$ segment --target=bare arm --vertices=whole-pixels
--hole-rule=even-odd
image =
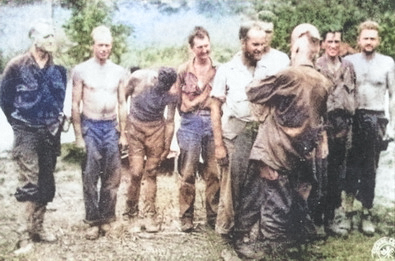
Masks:
[[[120,135],[119,144],[121,145],[122,149],[126,148],[128,144],[126,136],[126,126],[127,114],[126,93],[126,88],[125,81],[121,79],[118,89],[118,101],[119,127]]]
[[[81,114],[80,107],[82,102],[83,90],[83,82],[82,80],[77,78],[73,74],[72,83],[72,109],[71,107],[72,120],[75,136],[75,143],[77,147],[82,149],[85,150],[85,143],[83,139],[82,133],[81,122]]]
[[[135,76],[134,78],[132,73],[128,79],[124,81],[123,90],[125,96],[125,100],[127,100],[129,96],[131,96],[133,94],[136,82]]]
[[[215,148],[215,156],[217,160],[223,159],[227,157],[227,153],[224,142],[223,143],[222,130],[221,118],[222,116],[222,101],[216,98],[212,98],[211,105],[211,117],[213,132]]]
[[[165,121],[165,146],[164,151],[161,156],[161,161],[165,160],[169,153],[172,140],[174,133],[175,124],[174,121],[176,109],[176,103],[172,103],[167,106],[167,113]]]

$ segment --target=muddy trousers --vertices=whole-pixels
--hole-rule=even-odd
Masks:
[[[261,177],[257,161],[250,161],[246,180],[240,192],[240,209],[238,213],[235,217],[235,227],[234,232],[236,240],[239,237],[249,233],[254,224],[259,220],[259,235],[258,239],[271,248],[287,247],[297,242],[301,243],[306,240],[314,231],[314,227],[310,217],[306,197],[301,195],[306,193],[302,191],[308,189],[310,182],[302,182],[294,179],[290,179],[288,175],[280,175],[277,180],[268,180]]]
[[[111,222],[116,219],[115,209],[116,205],[118,188],[120,183],[121,171],[121,163],[118,145],[119,134],[116,128],[117,124],[116,120],[99,121],[83,118],[82,124],[83,136],[85,141],[87,154],[85,159],[82,163],[82,173],[83,191],[86,215],[84,222],[91,225],[97,225]],[[98,190],[99,179],[101,182],[101,186]]]
[[[217,215],[219,198],[219,187],[218,171],[215,156],[215,151],[214,140],[212,130],[210,114],[208,113],[201,115],[193,113],[183,113],[181,119],[181,125],[177,133],[177,138],[180,149],[180,154],[178,160],[178,169],[180,176],[179,196],[180,212],[180,219],[182,223],[193,221],[194,213],[194,206],[196,194],[196,188],[195,184],[199,161],[201,156],[203,162],[203,171],[202,176],[205,182],[206,187],[205,192],[205,203],[207,222],[210,226],[214,227]]]
[[[142,216],[154,216],[156,213],[156,205],[157,179],[157,171],[160,160],[159,158],[149,158],[145,160],[143,157],[137,156],[128,157],[130,161],[131,175],[131,179],[128,187],[127,192],[126,208],[123,214],[132,217],[139,215],[139,201],[142,188],[143,186],[142,204],[143,208],[141,212]]]
[[[383,149],[383,139],[388,121],[385,117],[384,112],[363,110],[357,110],[354,117],[353,126],[352,146],[347,167],[347,173],[346,177],[347,181],[345,190],[347,194],[356,195],[356,198],[361,201],[363,207],[370,209],[373,205],[375,185],[376,173],[378,166],[379,158],[380,154]]]
[[[18,177],[20,186],[15,195],[18,201],[51,202],[55,195],[55,183],[54,172],[58,155],[60,155],[60,133],[57,133],[54,137],[45,127],[36,128],[25,126],[21,124],[13,124],[14,138],[14,144],[12,154],[16,169],[18,170]]]
[[[249,156],[256,137],[256,130],[249,126],[249,122],[245,129],[237,136],[231,140],[224,138],[225,145],[227,150],[229,160],[229,164],[224,166],[219,166],[220,172],[220,200],[218,208],[218,213],[215,230],[218,234],[231,235],[234,227],[234,219],[240,208],[240,191],[247,179],[247,173],[249,166]]]
[[[23,240],[29,238],[36,242],[47,239],[44,235],[43,225],[47,202],[51,202],[55,195],[55,182],[54,173],[57,157],[60,152],[60,132],[53,136],[45,127],[35,128],[16,123],[12,125],[14,133],[14,137],[13,158],[16,165],[16,169],[18,170],[20,186],[15,194],[16,199],[21,202],[26,206],[25,212],[26,224],[26,234],[24,233],[21,239]]]
[[[165,124],[164,120],[143,122],[129,116],[126,127],[127,129],[127,137],[129,145],[130,181],[128,185],[126,205],[123,215],[131,217],[137,216],[139,213],[139,206],[140,196],[141,196],[143,208],[141,212],[142,216],[154,216],[156,212],[157,172],[160,164],[161,163],[160,158],[165,148]]]
[[[309,207],[311,211],[311,215],[316,225],[328,225],[329,221],[333,220],[335,214],[335,210],[341,206],[341,193],[344,189],[346,180],[346,164],[351,144],[352,130],[352,116],[340,109],[328,113],[328,125],[327,130],[329,154],[326,159],[317,159],[315,163],[315,181],[312,185],[312,190],[309,199]]]

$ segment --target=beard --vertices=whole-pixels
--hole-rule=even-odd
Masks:
[[[255,66],[260,59],[261,59],[262,55],[262,53],[257,54],[259,53],[244,52],[244,55],[249,64]]]
[[[363,48],[362,51],[364,53],[369,56],[373,54],[375,52],[375,48],[372,47],[368,49],[367,48]]]

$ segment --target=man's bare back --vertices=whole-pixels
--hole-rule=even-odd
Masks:
[[[158,79],[158,70],[160,69],[141,69],[134,72],[130,75],[129,79],[126,83],[125,88],[125,95],[128,97],[133,98],[137,96],[143,91],[151,87],[157,83]],[[169,91],[170,94],[176,95],[178,92],[176,86],[172,86],[172,87]]]
[[[125,95],[131,97],[131,98],[135,97],[147,88],[154,85],[157,80],[158,73],[157,70],[153,69],[141,69],[132,73],[126,85]]]

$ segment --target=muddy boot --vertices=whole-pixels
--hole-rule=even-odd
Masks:
[[[32,218],[34,210],[34,203],[27,201],[25,204],[26,210],[25,208],[26,220],[26,225],[23,227],[19,229],[20,235],[17,243],[16,244],[16,249],[14,252],[15,255],[25,254],[29,252],[34,249],[34,246],[33,242],[30,237],[30,231],[32,228]]]
[[[181,230],[182,232],[186,232],[187,233],[192,232],[192,231],[194,228],[193,222],[192,218],[181,218],[180,220],[181,226]]]
[[[346,213],[350,213],[354,211],[353,207],[354,203],[355,196],[352,194],[346,194],[344,201],[344,205],[345,211]]]
[[[371,210],[366,208],[363,208],[362,216],[361,229],[364,234],[368,236],[373,236],[375,232],[375,226],[372,221],[372,217]]]
[[[85,234],[85,238],[88,240],[95,240],[99,238],[100,234],[100,227],[97,225],[92,225],[91,227],[90,225],[88,229],[86,229]]]
[[[355,215],[354,206],[354,202],[355,196],[352,194],[346,194],[345,199],[344,209],[345,208],[346,219],[344,222],[344,226],[346,227],[350,227],[349,231],[351,231],[353,228],[353,220]]]
[[[128,221],[131,219],[132,219],[137,216],[139,211],[138,208],[138,202],[133,201],[131,200],[127,200],[126,202],[126,206],[124,211],[122,214],[122,218],[124,221]]]
[[[127,229],[130,234],[132,234],[141,232],[143,225],[144,225],[142,221],[144,221],[138,216],[134,216],[129,219],[128,229],[127,227]]]
[[[28,231],[31,239],[35,242],[49,242],[47,243],[55,242],[57,239],[55,235],[45,230],[43,226],[45,213],[46,213],[46,204],[42,203],[31,202],[31,205],[29,206],[28,215]]]
[[[33,232],[34,228],[34,216],[35,208],[36,204],[33,202],[27,201],[26,204],[26,230],[28,233],[30,239],[30,234]]]
[[[329,222],[328,230],[333,234],[337,236],[347,236],[351,229],[351,220],[352,218],[349,213],[348,216],[345,211],[342,207],[338,207],[340,208],[335,209],[335,212],[334,219]]]
[[[325,230],[325,226],[323,225],[314,225],[315,230],[315,234],[312,235],[312,238],[316,240],[318,240],[325,239],[327,236],[327,234]]]
[[[103,237],[104,236],[111,234],[111,233],[113,229],[112,224],[110,223],[103,223],[105,224],[101,224],[100,227],[100,233]]]
[[[157,222],[155,216],[152,216],[150,215],[146,217],[144,221],[144,225],[145,231],[151,233],[155,233],[159,231],[160,230],[160,226]]]
[[[234,249],[240,258],[253,259],[260,259],[264,258],[265,254],[263,250],[258,248],[255,242],[251,242],[250,237],[249,239],[248,233],[236,233],[235,236],[234,245]]]

